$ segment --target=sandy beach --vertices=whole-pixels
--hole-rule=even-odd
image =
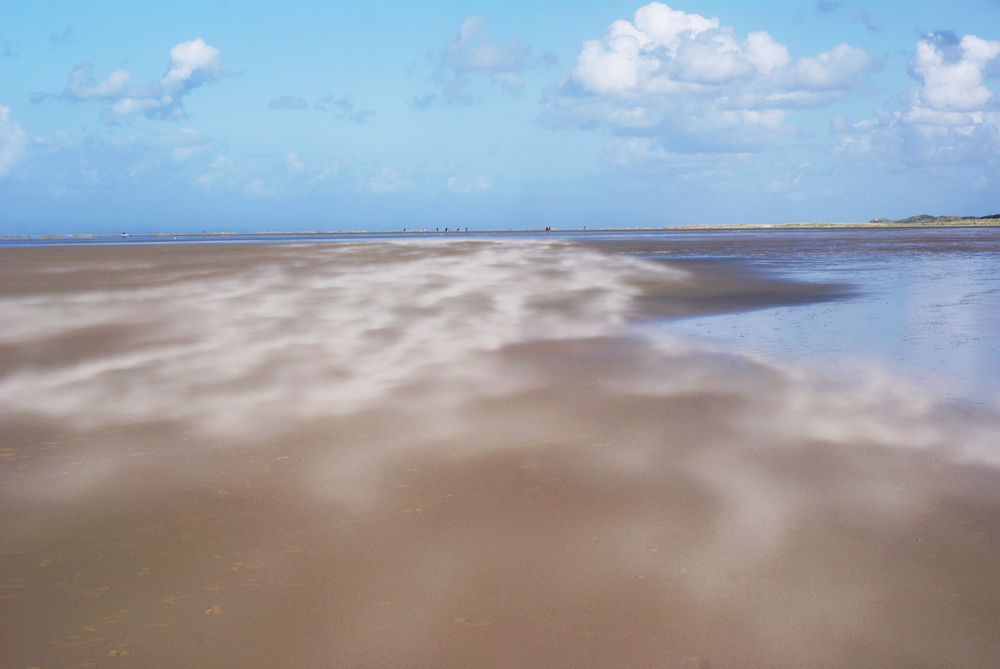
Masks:
[[[643,329],[659,319],[850,299],[859,287],[833,282],[803,284],[737,260],[657,261],[658,242],[458,239],[320,244],[189,244],[0,248],[0,650],[3,667],[681,667],[995,667],[1000,660],[1000,421],[996,408],[949,401],[881,375],[847,379]]]

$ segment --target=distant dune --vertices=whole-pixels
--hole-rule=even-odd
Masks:
[[[875,218],[865,222],[806,222],[763,224],[731,223],[716,223],[668,226],[662,227],[590,227],[589,232],[663,230],[732,229],[843,228],[935,225],[946,226],[1000,225],[1000,213],[980,217],[970,216],[933,216],[922,214],[901,219]],[[172,233],[118,234],[41,234],[36,237],[50,240],[59,239],[105,237],[148,237],[190,240],[194,238],[239,236],[346,235],[398,234],[408,232],[404,229],[398,230],[260,231],[243,233],[228,231],[195,233],[187,232]],[[543,228],[510,230],[494,229],[479,229],[471,231],[476,233],[529,232],[553,231],[558,232],[588,232],[588,227],[574,227],[558,228],[552,227],[548,229]],[[448,230],[442,231],[416,230],[410,229],[411,234],[451,234]],[[2,235],[0,239],[31,239],[35,235]],[[455,228],[454,233],[459,234],[459,230]]]
[[[996,214],[982,217],[968,216],[931,216],[926,214],[922,214],[902,219],[895,220],[884,218],[879,218],[873,219],[868,223],[875,224],[917,225],[930,224],[966,224],[971,221],[988,221],[992,223],[1000,222],[1000,214]]]

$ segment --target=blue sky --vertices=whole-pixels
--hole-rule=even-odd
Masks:
[[[657,3],[576,0],[572,2],[182,2],[9,2],[0,4],[0,234],[444,228],[622,227],[741,222],[852,221],[926,213],[982,215],[1000,212],[1000,2],[908,3],[700,1]]]

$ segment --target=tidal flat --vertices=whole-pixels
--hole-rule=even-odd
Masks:
[[[970,230],[893,230],[599,235],[578,238],[398,238],[320,243],[68,245],[0,249],[0,654],[3,667],[692,667],[995,667],[1000,659],[1000,413],[994,373],[1000,334],[1000,228]]]

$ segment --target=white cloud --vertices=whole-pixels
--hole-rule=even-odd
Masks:
[[[199,174],[192,182],[193,187],[207,193],[212,193],[230,191],[243,188],[246,184],[246,177],[239,172],[233,162],[226,155],[220,155],[207,166],[210,171]]]
[[[523,88],[524,82],[522,77],[516,74],[509,72],[498,72],[493,74],[494,80],[502,84],[512,91],[517,91]]]
[[[95,84],[92,77],[90,64],[86,63],[80,63],[73,69],[63,96],[76,100],[84,100],[92,98],[116,98],[125,96],[131,83],[132,74],[124,69],[119,69],[112,73],[104,80]]]
[[[190,91],[209,81],[217,80],[226,74],[219,67],[220,50],[205,43],[203,39],[198,39],[178,44],[170,50],[170,67],[163,77],[142,87],[133,85],[131,72],[123,68],[115,71],[99,82],[94,81],[91,66],[87,63],[78,64],[70,75],[68,84],[60,97],[76,101],[96,99],[111,101],[111,105],[103,113],[104,121],[111,123],[132,118],[139,113],[151,119],[178,119],[185,116],[181,98]],[[33,100],[39,103],[46,98],[44,93],[33,94]]]
[[[789,172],[782,175],[777,179],[773,180],[764,190],[769,193],[776,194],[785,194],[790,199],[794,201],[803,201],[806,197],[802,191],[804,185],[805,178],[802,173],[795,175]],[[798,167],[803,170],[803,164]],[[808,168],[808,163],[804,165]]]
[[[192,157],[202,152],[207,147],[201,146],[187,146],[185,147],[178,147],[171,152],[171,160],[175,163],[180,163],[187,162]]]
[[[690,14],[653,2],[637,10],[633,22],[619,20],[611,24],[602,39],[584,41],[573,72],[554,82],[547,94],[543,121],[550,125],[604,126],[621,135],[655,137],[673,151],[716,151],[737,152],[758,149],[791,130],[785,122],[794,109],[824,106],[844,97],[848,92],[863,85],[867,76],[879,66],[872,55],[844,43],[825,53],[793,61],[786,47],[761,30],[739,39],[731,27],[720,25],[719,19]]]
[[[250,199],[273,199],[277,197],[277,192],[273,184],[270,184],[262,178],[256,178],[249,182],[242,190],[243,197]]]
[[[782,83],[787,87],[786,94],[829,92],[842,93],[860,84],[863,77],[870,72],[875,63],[871,55],[860,49],[842,43],[830,51],[811,58],[800,58],[791,71],[791,79]],[[820,101],[824,103],[829,99],[820,97]]]
[[[161,81],[163,89],[174,94],[197,86],[204,82],[218,77],[219,70],[218,61],[220,53],[217,48],[207,45],[202,38],[196,40],[180,43],[170,50],[171,68]]]
[[[338,175],[340,168],[340,160],[331,161],[324,158],[324,165],[322,170],[308,181],[309,186],[319,184],[329,179]]]
[[[492,177],[480,175],[469,177],[450,177],[447,181],[447,188],[453,192],[461,194],[489,190],[493,188],[494,182]]]
[[[989,41],[968,34],[955,46],[953,34],[941,33],[920,41],[909,63],[912,75],[922,83],[915,91],[914,109],[939,115],[954,112],[980,112],[992,96],[991,90],[982,85],[984,68],[1000,54],[1000,41]]]
[[[329,187],[341,168],[349,169],[353,159],[349,154],[313,155],[307,164],[295,151],[269,156],[256,155],[248,159],[231,158],[226,155],[207,154],[200,160],[192,160],[188,172],[193,186],[200,191],[211,194],[238,193],[249,199],[289,200],[320,192]],[[412,186],[409,181],[399,178],[393,171],[384,171],[374,181],[373,192],[388,192]],[[364,190],[371,184],[365,181],[358,190]]]
[[[486,30],[486,21],[482,16],[472,15],[462,21],[458,33],[453,36],[442,51],[433,50],[427,55],[435,63],[435,71],[431,79],[441,90],[440,94],[445,102],[470,104],[473,100],[473,95],[468,89],[474,75],[485,75],[511,93],[516,93],[524,87],[524,81],[520,74],[527,66],[526,61],[531,49],[530,44],[514,39],[496,43],[491,41]],[[438,93],[416,97],[411,102],[411,106],[424,109],[438,99]]]
[[[1000,98],[982,83],[1000,52],[1000,41],[985,40],[969,34],[960,39],[951,32],[937,32],[921,39],[908,62],[910,75],[919,83],[900,97],[901,109],[894,111],[881,109],[874,118],[854,123],[843,117],[836,117],[830,129],[840,137],[839,154],[844,157],[895,165],[980,163],[1000,158]]]
[[[394,170],[386,166],[378,173],[370,178],[368,184],[370,190],[374,193],[381,194],[398,192],[402,190],[411,188],[413,185],[410,181],[402,177]]]
[[[80,171],[80,175],[84,178],[96,184],[100,183],[98,170],[92,166],[90,162],[85,159],[79,159]]]
[[[21,161],[26,154],[30,141],[27,135],[20,125],[10,119],[10,108],[0,105],[0,179],[5,178],[16,164]]]
[[[658,162],[668,157],[665,149],[648,137],[629,137],[627,138],[615,138],[605,148],[605,158],[616,166],[634,166]]]

